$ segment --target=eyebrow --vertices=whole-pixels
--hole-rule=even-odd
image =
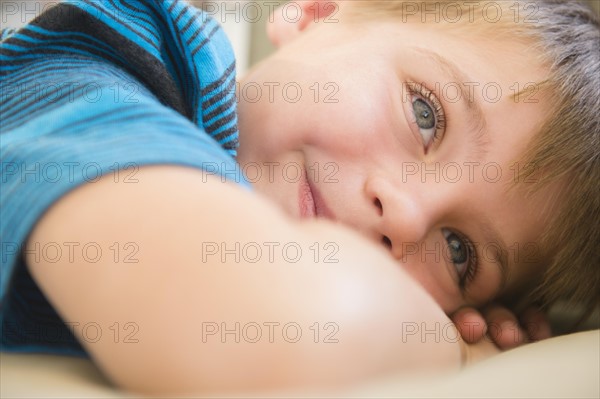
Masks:
[[[472,83],[477,83],[471,79],[453,62],[432,50],[421,47],[411,46],[410,48],[416,52],[434,61],[450,79],[450,82],[455,83],[460,87],[460,100],[464,105],[468,112],[470,120],[473,126],[472,132],[474,133],[475,152],[475,159],[482,159],[488,151],[489,135],[486,129],[486,119],[481,107],[475,96],[468,92],[465,82]],[[480,86],[474,86],[475,89]]]

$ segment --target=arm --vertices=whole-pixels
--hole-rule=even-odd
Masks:
[[[73,262],[64,257],[54,264],[28,255],[27,264],[34,278],[65,321],[75,323],[97,322],[105,332],[115,323],[133,322],[138,326],[137,343],[116,342],[107,334],[96,342],[81,338],[83,345],[103,371],[122,388],[148,393],[216,392],[300,386],[323,386],[346,383],[391,371],[459,368],[461,361],[461,342],[445,314],[384,252],[339,226],[319,221],[298,223],[287,218],[262,198],[193,169],[171,166],[141,167],[137,184],[114,183],[110,176],[77,189],[60,200],[39,220],[27,244],[55,242],[97,243],[106,252],[97,263],[86,262],[77,250]],[[297,263],[286,262],[277,248],[272,263],[265,252],[258,263],[247,262],[246,257],[202,255],[203,243],[225,243],[229,249],[239,244],[267,242],[296,243],[304,251]],[[264,322],[280,323],[271,341],[265,336],[257,342],[235,341],[235,334],[205,336],[206,328],[223,323],[231,330],[237,321],[242,326],[252,322],[262,325],[263,336],[269,331]],[[138,245],[137,263],[128,264],[114,258],[108,249],[114,243],[134,242]],[[332,241],[339,249],[336,263],[315,262],[309,248],[316,242],[321,246]],[[315,343],[311,327],[317,321],[324,336],[323,324],[330,322],[337,324],[336,343]],[[281,327],[288,322],[298,323],[304,335],[296,344],[283,340]],[[413,328],[423,322],[429,331],[439,327],[439,333],[424,336]]]

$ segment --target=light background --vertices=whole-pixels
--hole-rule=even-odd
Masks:
[[[276,4],[285,4],[288,0],[277,0],[273,1],[263,0],[256,1],[248,0],[188,0],[189,3],[208,12],[222,24],[232,42],[238,63],[238,76],[242,76],[250,67],[270,54],[275,50],[268,40],[266,33],[266,26],[269,16],[269,8]],[[58,0],[0,0],[0,27],[18,27],[32,19],[51,4],[56,4]],[[596,11],[600,16],[600,0],[586,0]],[[6,11],[14,9],[15,4],[20,12],[14,13]]]

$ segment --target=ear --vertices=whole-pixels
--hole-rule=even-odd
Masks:
[[[332,22],[336,19],[332,16],[337,13],[339,6],[338,1],[316,0],[306,0],[304,1],[292,1],[274,9],[269,18],[267,29],[268,36],[273,45],[279,47],[295,39],[303,31],[308,27],[321,21],[326,18],[332,18]]]

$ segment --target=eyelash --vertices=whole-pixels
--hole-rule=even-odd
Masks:
[[[438,98],[434,92],[422,84],[414,82],[406,82],[409,94],[412,96],[416,95],[424,99],[432,109],[434,113],[436,123],[434,135],[430,145],[426,147],[425,152],[432,146],[436,144],[443,136],[446,129],[447,122],[447,118],[440,100]]]
[[[469,257],[467,268],[463,276],[459,281],[459,285],[462,291],[465,291],[468,286],[473,282],[478,273],[480,265],[479,264],[476,247],[471,240],[465,237],[461,234],[458,234],[466,245],[468,249]]]

